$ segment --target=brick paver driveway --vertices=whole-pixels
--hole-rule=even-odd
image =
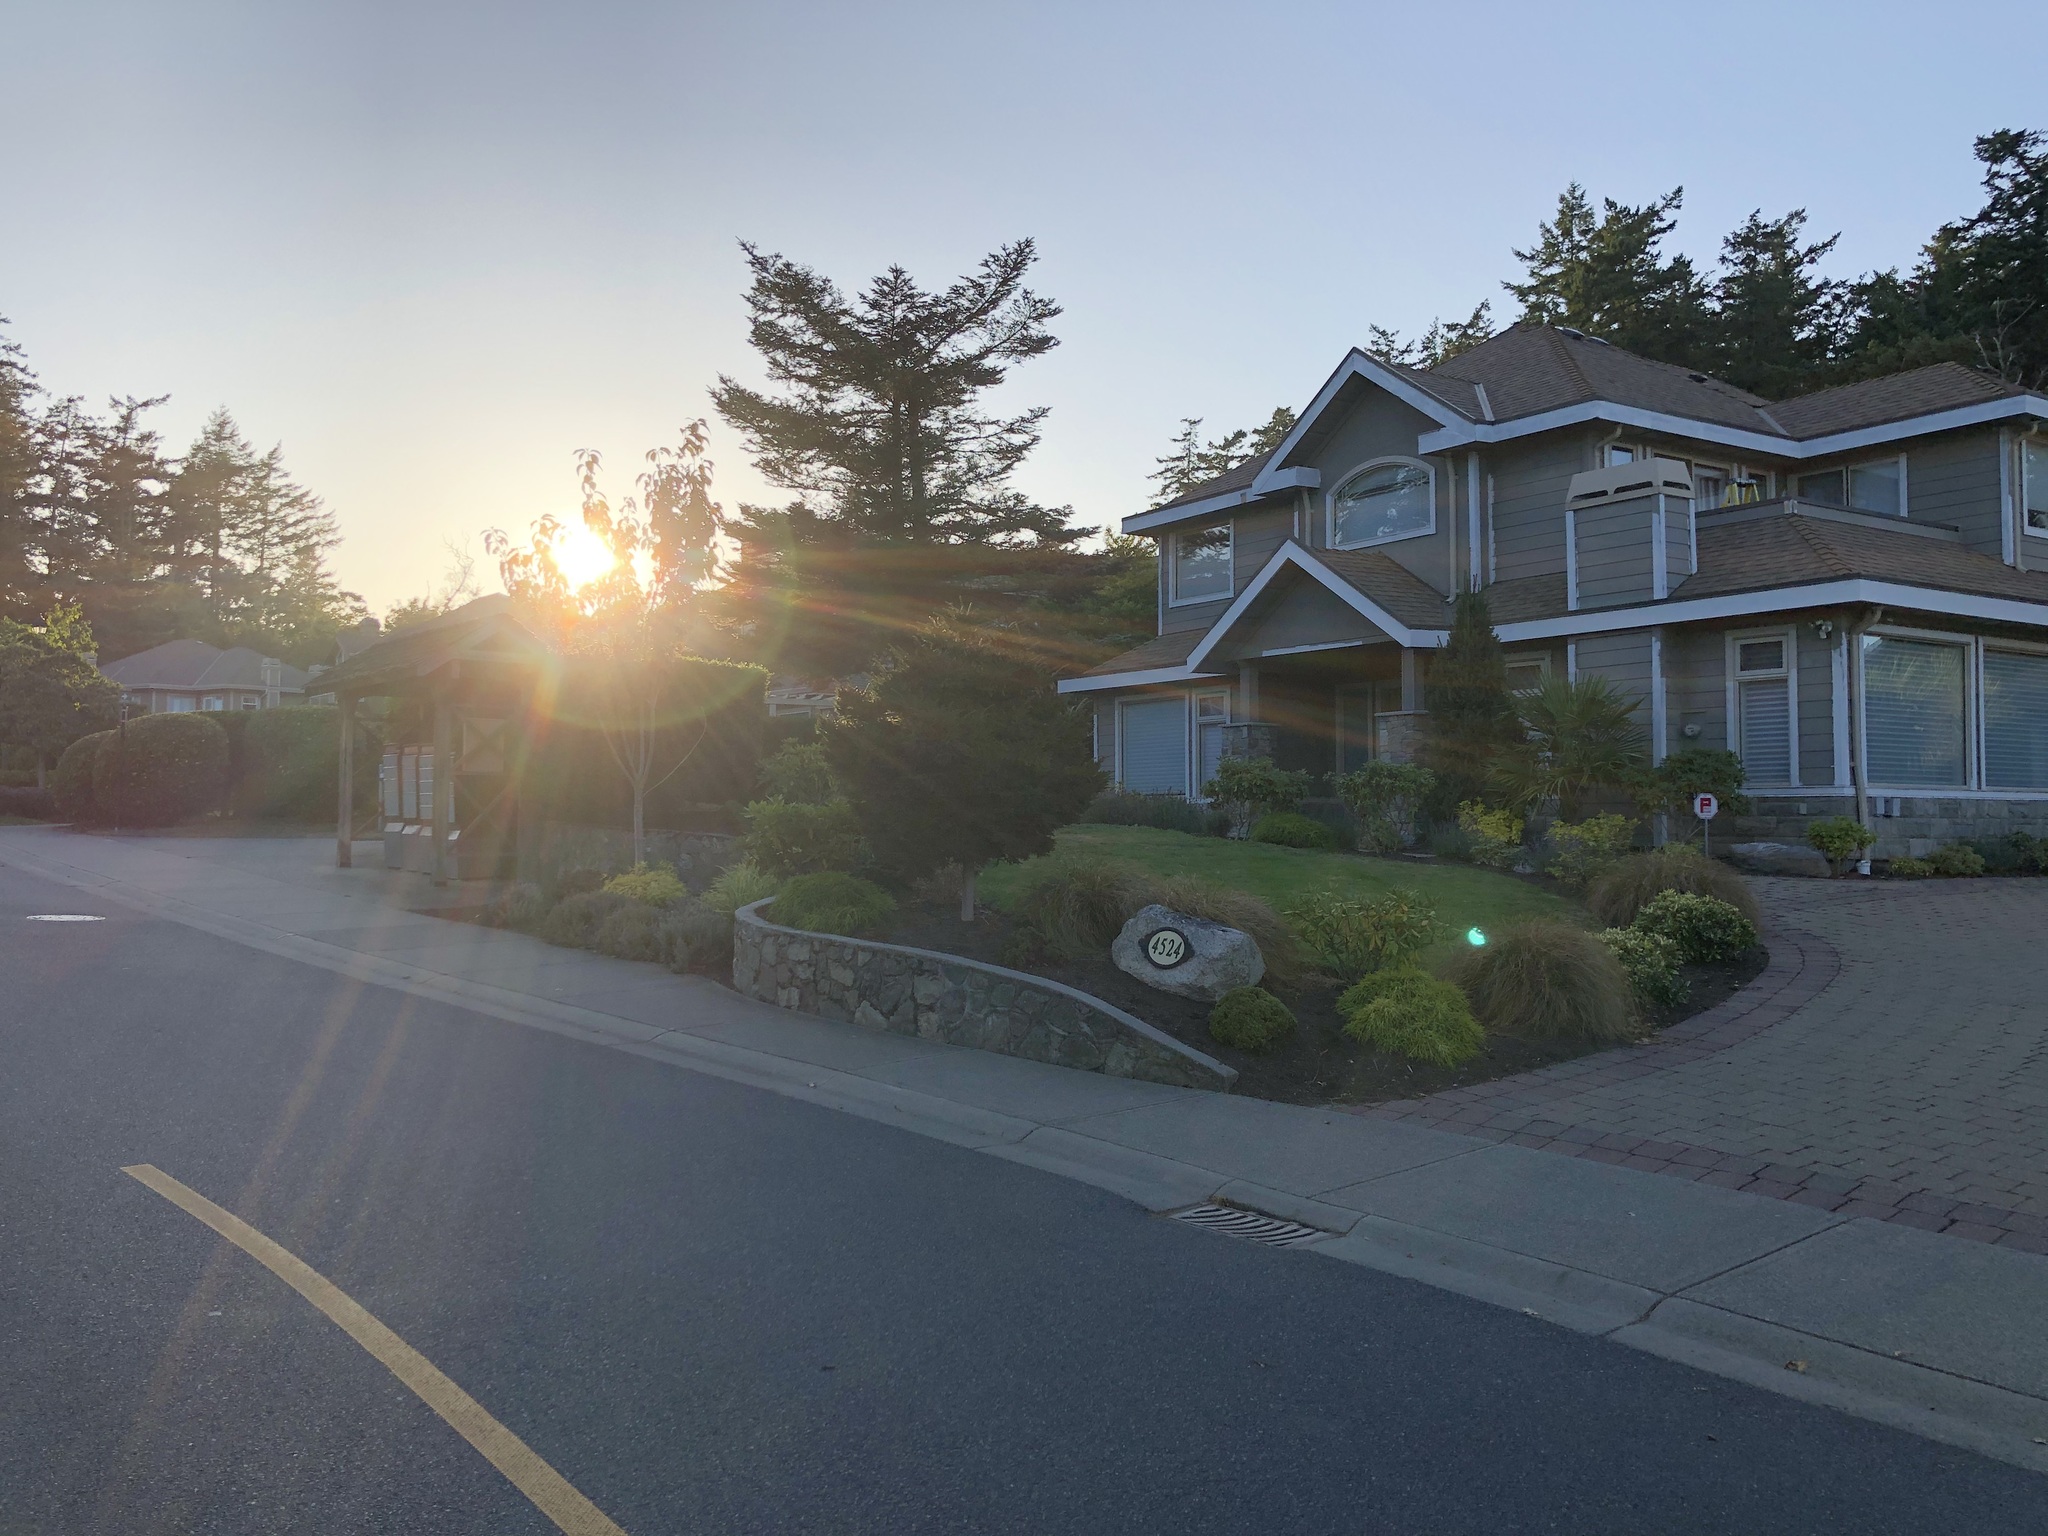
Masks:
[[[1757,880],[1773,962],[1763,979],[1729,1002],[1641,1047],[1604,1053],[1518,1077],[1366,1111],[1676,1175],[2048,1253],[2048,880],[1822,881]]]

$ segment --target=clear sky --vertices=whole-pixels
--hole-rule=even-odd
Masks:
[[[171,395],[160,422],[179,446],[220,403],[337,510],[346,536],[337,568],[378,609],[427,589],[447,564],[442,545],[572,506],[574,449],[601,449],[621,490],[642,452],[700,414],[717,373],[757,376],[744,336],[742,237],[857,285],[892,261],[937,285],[1023,234],[1040,242],[1037,289],[1065,305],[1059,349],[1015,375],[1006,400],[1053,407],[1022,488],[1099,525],[1143,506],[1148,471],[1185,414],[1219,432],[1305,401],[1370,322],[1411,330],[1493,295],[1569,178],[1630,203],[1685,185],[1679,245],[1704,260],[1747,211],[1808,207],[1817,232],[1842,231],[1836,275],[1907,262],[1936,224],[1978,206],[1972,136],[2002,126],[2048,126],[2039,1],[2007,4],[1084,4],[862,3],[290,4],[0,0],[0,126],[8,165],[0,207],[0,308],[47,385],[62,393]],[[721,500],[773,497],[714,419]]]

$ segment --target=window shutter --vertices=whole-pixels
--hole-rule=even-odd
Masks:
[[[1127,792],[1187,794],[1187,705],[1182,697],[1126,702],[1121,711],[1122,786]]]
[[[1740,751],[1746,782],[1760,786],[1782,786],[1791,783],[1790,695],[1788,678],[1744,681],[1738,684]]]
[[[2048,789],[2048,656],[1986,651],[1983,664],[1986,785],[2014,789]]]
[[[1864,709],[1871,783],[1889,787],[1963,787],[1967,779],[1964,741],[1966,652],[1962,646],[1874,637],[1864,637],[1865,704]]]

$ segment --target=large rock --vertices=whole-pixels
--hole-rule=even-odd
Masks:
[[[1181,996],[1214,1001],[1235,987],[1258,984],[1265,972],[1263,957],[1255,941],[1243,931],[1180,913],[1156,904],[1144,908],[1125,924],[1112,946],[1112,960],[1121,970],[1154,988]]]
[[[1729,860],[1739,868],[1753,873],[1828,878],[1834,873],[1829,861],[1820,851],[1810,846],[1772,842],[1752,842],[1734,845],[1729,851]]]

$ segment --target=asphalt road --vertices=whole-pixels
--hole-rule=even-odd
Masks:
[[[550,1533],[556,1527],[374,1359],[268,1271],[119,1169],[149,1162],[247,1220],[335,1282],[474,1397],[628,1532],[1488,1532],[2024,1532],[2048,1529],[2048,1482],[2013,1468],[1306,1252],[1273,1251],[1154,1217],[1096,1190],[864,1120],[345,980],[0,869],[0,1536],[62,1532]],[[99,924],[25,922],[35,912],[103,912]]]

